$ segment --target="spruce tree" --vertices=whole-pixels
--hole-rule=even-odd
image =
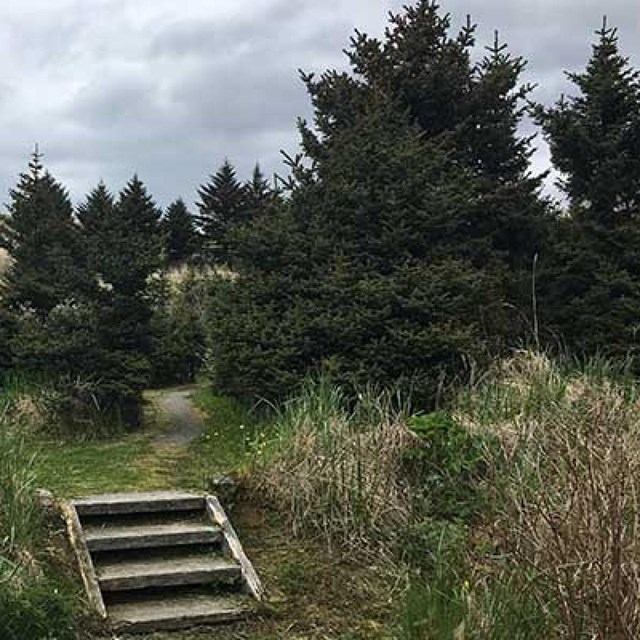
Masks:
[[[479,265],[487,260],[485,241],[490,241],[491,258],[502,259],[510,272],[530,268],[533,257],[540,249],[547,226],[548,207],[541,195],[542,177],[530,175],[531,138],[519,135],[519,126],[526,112],[528,96],[532,87],[519,81],[526,64],[521,57],[513,57],[497,37],[483,59],[475,65],[472,60],[476,28],[470,21],[455,33],[451,33],[451,20],[433,0],[422,0],[394,15],[382,41],[357,32],[347,53],[354,73],[327,72],[318,79],[304,75],[315,109],[315,131],[303,124],[303,141],[306,154],[319,163],[328,140],[343,127],[351,128],[355,115],[365,107],[370,95],[379,92],[396,101],[399,109],[406,109],[412,122],[429,138],[443,145],[481,181],[482,191],[478,214],[474,220],[464,222],[467,227],[464,252],[470,255],[479,247],[475,260]]]
[[[27,173],[21,174],[18,185],[10,191],[11,200],[2,230],[1,246],[8,251],[11,261],[8,271],[5,275],[3,289],[3,304],[14,310],[29,309],[42,318],[59,304],[86,295],[92,285],[86,267],[87,256],[73,217],[73,209],[66,190],[42,167],[40,154],[36,151],[33,155]]]
[[[159,227],[160,211],[138,177],[134,176],[121,192],[114,206],[106,212],[99,226],[94,229],[95,237],[91,242],[102,248],[95,266],[101,278],[101,304],[98,322],[103,361],[101,384],[106,403],[122,411],[127,420],[134,421],[137,417],[141,392],[149,382],[151,368],[149,360],[152,349],[152,299],[151,295],[152,277],[163,264],[163,239]],[[108,202],[109,198],[105,199],[103,190],[99,187],[88,202]]]
[[[100,271],[105,282],[111,285],[114,291],[132,296],[145,294],[150,276],[160,268],[163,262],[162,250],[163,246],[160,225],[161,212],[139,177],[134,176],[121,192],[104,232],[104,240],[110,243],[104,247]]]
[[[262,172],[260,166],[256,164],[253,171],[251,179],[245,183],[244,187],[245,193],[245,198],[246,218],[250,221],[273,212],[279,201],[279,193],[271,187]]]
[[[206,259],[219,264],[230,263],[233,257],[229,242],[229,233],[236,227],[247,221],[247,213],[245,189],[236,177],[235,170],[227,159],[219,169],[211,178],[209,182],[201,186],[198,192],[200,200],[197,204],[199,210],[199,214],[196,219],[201,231],[203,240],[203,249]]]
[[[574,215],[582,216],[605,228],[611,228],[637,217],[640,206],[640,72],[630,67],[629,60],[620,54],[617,30],[606,26],[606,19],[602,28],[596,34],[598,38],[592,49],[592,54],[584,72],[567,74],[578,90],[578,95],[567,98],[563,97],[551,108],[538,107],[537,115],[550,145],[552,161],[562,175],[560,185],[568,196]]]
[[[95,379],[98,368],[96,360],[97,336],[95,329],[95,310],[91,302],[97,287],[88,266],[87,251],[73,217],[73,210],[66,192],[42,167],[39,154],[35,151],[28,172],[22,175],[17,187],[11,191],[11,201],[4,227],[4,243],[12,259],[3,288],[0,330],[6,332],[12,365],[24,375],[47,376],[51,383],[80,378],[87,383]]]
[[[81,225],[83,236],[89,257],[89,267],[96,278],[102,277],[100,271],[101,257],[105,249],[103,243],[105,239],[105,233],[114,215],[115,201],[113,196],[109,191],[104,183],[100,182],[97,186],[77,208],[76,215]]]
[[[638,224],[640,206],[640,75],[619,52],[617,31],[607,27],[605,20],[584,72],[567,74],[578,90],[577,96],[561,97],[553,107],[537,106],[536,114],[551,148],[552,161],[561,174],[560,185],[568,197],[569,213],[559,223],[553,238],[553,261],[539,279],[542,320],[572,350],[589,355],[599,353],[611,356],[640,355],[638,333],[640,310],[640,228]]]
[[[211,346],[216,384],[234,393],[281,396],[307,371],[325,368],[339,381],[396,385],[411,391],[417,406],[430,407],[441,375],[459,373],[465,358],[479,359],[514,343],[517,325],[507,311],[517,300],[512,269],[522,269],[533,256],[547,208],[539,197],[540,180],[528,176],[529,140],[519,138],[517,130],[528,89],[517,84],[523,65],[497,42],[478,66],[471,64],[474,26],[468,24],[451,37],[449,16],[441,16],[437,4],[423,1],[394,17],[383,42],[356,33],[349,55],[353,73],[329,71],[318,77],[303,75],[314,107],[314,126],[301,123],[302,154],[292,160],[291,196],[275,217],[259,220],[244,230],[236,250],[242,268],[236,281],[221,283],[212,307]]]
[[[281,398],[308,371],[328,370],[335,380],[348,384],[396,385],[412,394],[416,406],[431,407],[441,375],[458,373],[465,357],[481,360],[486,352],[498,348],[509,333],[509,319],[504,316],[502,272],[489,262],[480,268],[472,263],[482,250],[491,259],[491,241],[479,237],[471,252],[464,249],[466,222],[476,220],[482,188],[470,169],[460,166],[451,150],[427,139],[406,117],[406,112],[382,94],[371,94],[362,113],[354,114],[351,126],[335,132],[323,144],[314,177],[294,189],[289,202],[275,216],[262,219],[244,230],[244,243],[238,247],[243,268],[235,281],[221,283],[211,308],[210,345],[216,385],[234,394]]]
[[[161,227],[165,237],[167,259],[170,265],[182,264],[194,257],[199,247],[199,237],[192,214],[188,210],[182,198],[169,205],[161,223]]]

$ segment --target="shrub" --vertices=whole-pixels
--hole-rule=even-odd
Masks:
[[[421,440],[420,446],[412,448],[407,454],[420,474],[421,495],[425,503],[424,507],[431,517],[453,520],[465,520],[477,513],[482,507],[483,497],[479,487],[481,476],[486,472],[486,455],[487,439],[470,432],[448,413],[439,411],[427,415],[415,416],[410,421],[410,428]]]

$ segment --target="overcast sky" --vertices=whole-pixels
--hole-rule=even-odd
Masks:
[[[101,178],[115,191],[136,171],[162,206],[180,195],[193,204],[197,187],[228,157],[244,178],[258,160],[267,173],[283,172],[279,149],[293,152],[297,149],[296,116],[309,116],[308,100],[296,69],[317,70],[345,67],[343,51],[355,26],[373,35],[381,35],[389,10],[397,10],[405,3],[392,0],[122,0],[0,0],[0,201],[4,203],[36,140],[45,154],[45,163],[78,201]],[[640,12],[635,0],[513,0],[445,0],[443,6],[460,25],[468,12],[479,25],[479,43],[489,43],[496,27],[514,52],[530,60],[527,78],[540,84],[533,97],[548,104],[569,88],[561,71],[582,69],[589,54],[593,31],[599,27],[605,10],[611,23],[619,26],[622,51],[640,67]],[[546,152],[541,149],[534,162],[539,169],[546,165]]]

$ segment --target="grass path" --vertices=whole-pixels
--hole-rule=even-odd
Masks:
[[[95,493],[125,491],[175,489],[205,489],[210,477],[218,471],[217,459],[222,460],[219,471],[224,473],[224,467],[229,458],[227,450],[216,456],[211,440],[224,450],[226,440],[213,437],[224,425],[217,425],[215,419],[205,420],[203,414],[197,410],[191,398],[199,395],[199,388],[194,386],[150,391],[145,394],[146,406],[145,419],[141,429],[106,440],[73,442],[46,441],[41,446],[42,460],[39,485],[63,497],[74,497]],[[221,408],[229,401],[220,399]]]

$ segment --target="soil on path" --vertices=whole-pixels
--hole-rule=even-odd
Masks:
[[[153,439],[153,445],[186,445],[201,435],[205,427],[205,423],[202,414],[194,407],[191,396],[198,386],[191,386],[163,391],[155,400],[155,404],[160,414],[159,421],[167,426],[164,431]]]

